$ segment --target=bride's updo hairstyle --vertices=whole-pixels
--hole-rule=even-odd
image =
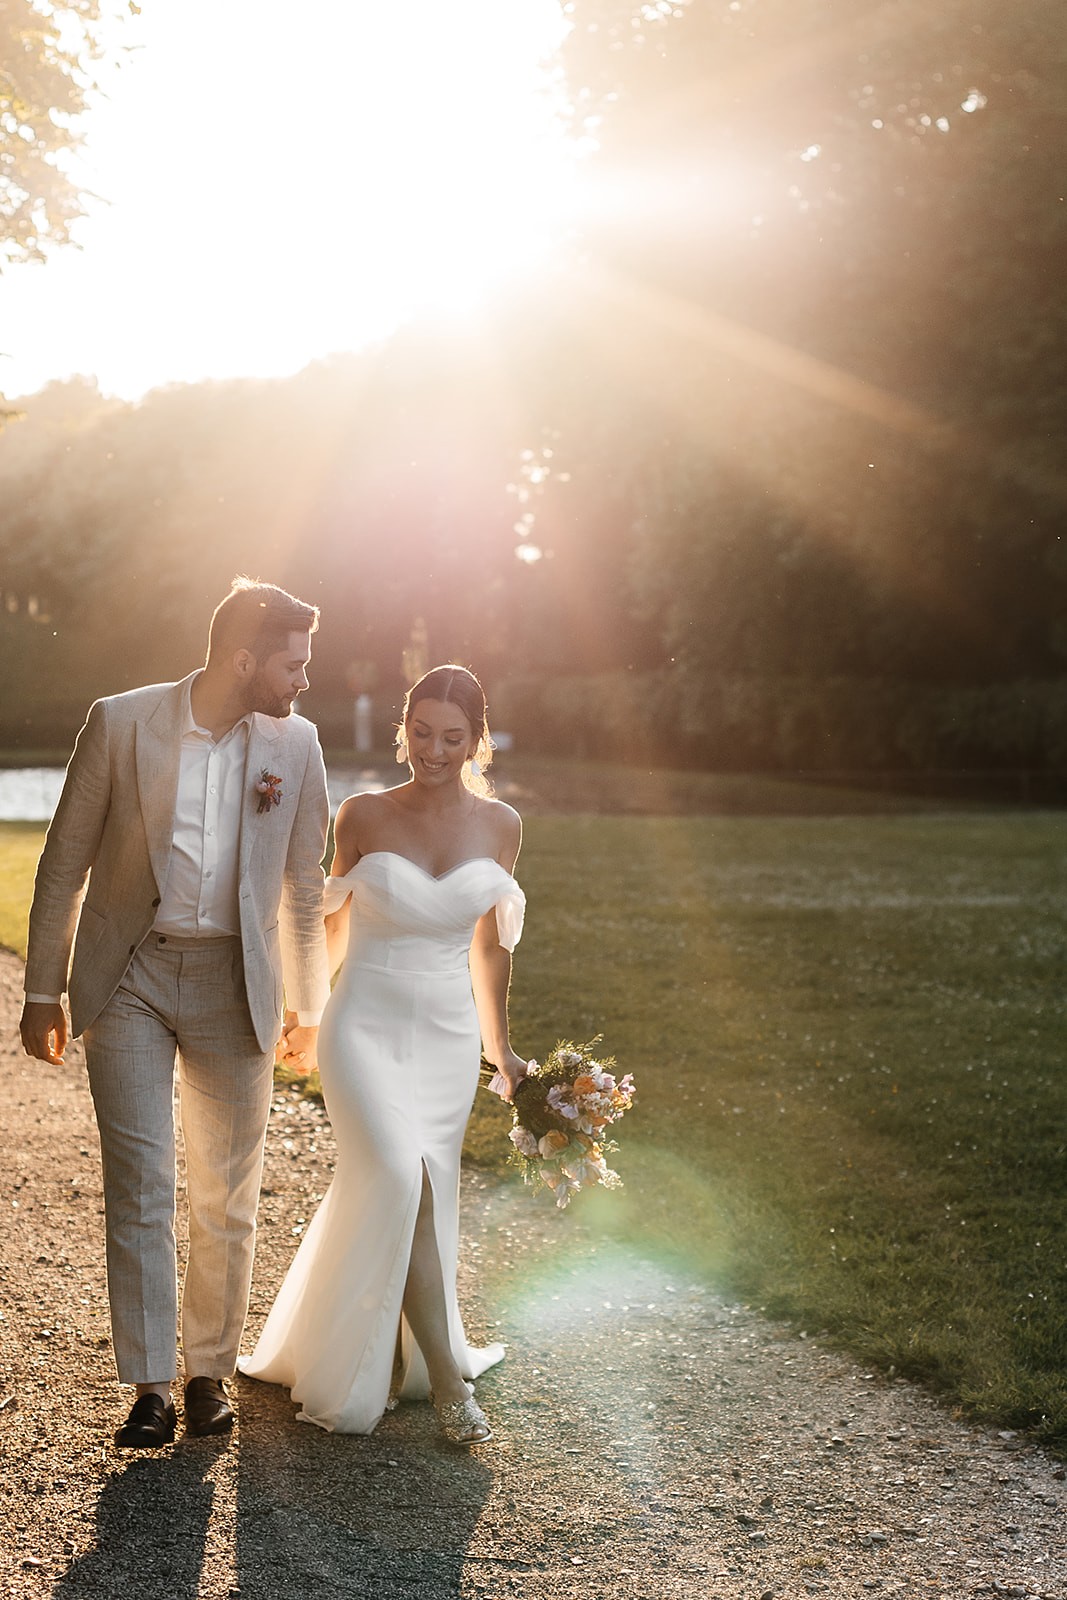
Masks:
[[[402,720],[397,729],[398,760],[406,761],[407,725],[413,709],[421,699],[455,704],[463,712],[471,726],[475,749],[473,757],[463,764],[463,784],[473,793],[484,796],[492,795],[492,786],[485,773],[492,760],[494,746],[488,729],[486,699],[481,684],[471,671],[456,664],[445,664],[429,670],[409,689],[405,697]]]

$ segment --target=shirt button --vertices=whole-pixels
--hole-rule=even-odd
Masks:
[[[212,878],[213,874],[212,870],[208,869],[204,874],[205,878]]]
[[[213,784],[208,791],[213,795],[217,793],[217,788]]]

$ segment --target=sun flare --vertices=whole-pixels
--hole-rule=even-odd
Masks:
[[[543,262],[573,205],[572,158],[553,107],[547,62],[565,28],[555,0],[471,0],[461,8],[420,0],[400,8],[358,0],[327,0],[304,16],[274,0],[159,0],[121,30],[128,51],[90,115],[78,181],[103,198],[79,227],[80,253],[57,254],[47,268],[7,274],[3,385],[10,394],[77,371],[96,376],[104,389],[130,395],[165,381],[285,373],[327,353],[364,346],[424,309],[468,312],[494,286]]]

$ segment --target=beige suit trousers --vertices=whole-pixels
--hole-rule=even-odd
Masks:
[[[177,1056],[181,1127],[185,1146],[189,1221],[189,1254],[181,1302],[181,1341],[185,1376],[229,1377],[234,1370],[248,1303],[264,1142],[272,1089],[273,1052],[264,1052],[256,1039],[246,999],[240,938],[178,939],[150,933],[137,950],[117,991],[84,1035],[89,1077],[101,1138],[105,1204],[107,1277],[118,1379],[125,1383],[165,1382],[175,1377],[178,1319],[175,1219],[176,1183],[174,1093]]]

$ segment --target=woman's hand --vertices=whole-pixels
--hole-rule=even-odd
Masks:
[[[495,1060],[490,1060],[495,1069],[495,1074],[487,1086],[491,1091],[497,1094],[507,1103],[512,1103],[516,1089],[535,1063],[525,1061],[513,1050],[509,1047]]]
[[[286,1011],[281,1036],[275,1047],[275,1065],[288,1067],[301,1076],[307,1076],[317,1068],[317,1048],[318,1026],[299,1025],[296,1012]]]

